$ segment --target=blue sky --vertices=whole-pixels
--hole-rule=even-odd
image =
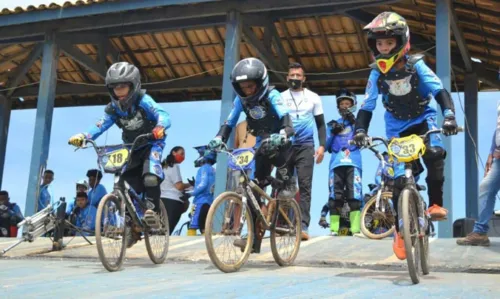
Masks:
[[[71,135],[85,130],[102,116],[104,106],[72,108],[56,108],[54,112],[48,168],[55,171],[55,179],[53,184],[56,197],[72,198],[74,196],[75,182],[80,179],[84,179],[88,169],[97,167],[95,153],[92,149],[76,151],[66,143]],[[207,143],[216,133],[219,127],[220,111],[220,101],[197,102],[160,104],[171,114],[172,126],[168,133],[166,153],[174,146],[180,145],[186,148],[186,160],[181,166],[182,177],[188,178],[197,174],[193,162],[197,157],[197,153],[192,147]],[[19,204],[24,212],[32,144],[36,109],[29,110],[16,110],[12,112],[3,183],[2,189],[8,190],[13,201]],[[453,211],[455,219],[465,216],[464,133],[452,138],[453,154],[451,160],[454,166],[453,173]],[[482,92],[479,96],[479,128],[485,128],[479,132],[479,154],[485,162],[486,160],[496,119],[496,107],[500,92]],[[328,197],[328,161],[331,156],[327,154],[323,163],[315,166],[312,197],[310,234],[321,235],[328,233],[317,225],[321,209]],[[366,185],[372,182],[378,162],[368,150],[363,155],[363,176],[364,192],[368,191]],[[382,121],[384,110],[383,106],[379,103],[373,117],[370,131],[371,135],[384,135],[385,129]],[[326,121],[339,118],[334,97],[322,97]],[[114,126],[97,140],[98,144],[121,143],[121,132]],[[456,94],[454,93],[458,122],[463,125],[463,113]],[[103,183],[109,191],[112,187],[112,175],[105,175]],[[482,179],[483,170],[480,165],[479,175]],[[186,213],[179,223],[187,220]],[[363,97],[358,94],[358,105]],[[463,94],[459,94],[463,103]],[[420,182],[425,183],[423,177]]]

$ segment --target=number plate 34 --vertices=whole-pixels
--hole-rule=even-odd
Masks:
[[[419,159],[419,157],[425,153],[426,147],[422,138],[417,135],[412,135],[405,137],[392,139],[388,147],[388,151],[389,155],[393,156],[400,162],[410,162]]]
[[[251,151],[244,151],[236,156],[235,159],[235,164],[242,167],[246,166],[252,162],[254,158],[254,153]]]

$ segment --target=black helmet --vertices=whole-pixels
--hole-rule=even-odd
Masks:
[[[356,95],[352,92],[345,88],[341,88],[337,93],[336,96],[337,108],[339,108],[339,105],[342,100],[346,100],[346,99],[351,101],[352,105],[348,110],[352,113],[355,113],[357,108],[357,106]]]
[[[267,93],[269,86],[269,79],[268,75],[267,70],[263,62],[256,58],[247,58],[238,62],[233,69],[230,77],[234,90],[240,98],[242,100],[246,102],[258,102]],[[246,81],[254,81],[257,85],[255,94],[247,97],[240,87],[239,83]]]
[[[140,73],[137,67],[127,62],[117,62],[110,66],[106,74],[105,83],[110,93],[112,102],[122,111],[126,111],[134,104],[137,99],[141,89],[141,78]],[[125,83],[129,85],[130,89],[129,93],[125,99],[121,101],[117,99],[113,89],[116,85]]]

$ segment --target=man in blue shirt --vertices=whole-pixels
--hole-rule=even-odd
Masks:
[[[88,199],[87,193],[83,192],[78,192],[76,198],[76,206],[74,216],[75,214],[75,226],[82,229],[89,231],[95,231],[95,222],[97,210],[93,205],[91,205]],[[93,235],[93,233],[86,232],[81,233],[85,236]],[[78,232],[77,235],[81,235]]]
[[[101,199],[107,194],[107,190],[106,189],[100,182],[103,176],[102,172],[100,170],[96,169],[90,169],[92,170],[88,170],[87,174],[86,174],[89,180],[89,184],[91,189],[88,191],[88,195],[89,203],[92,205],[97,208],[99,204]]]
[[[479,213],[479,217],[475,224],[472,232],[465,237],[457,240],[457,245],[490,246],[490,241],[487,235],[489,228],[488,222],[489,222],[494,211],[497,193],[500,191],[500,104],[497,109],[497,127],[493,134],[493,138],[486,166],[484,177],[479,186],[479,201],[481,205]]]
[[[54,178],[54,172],[51,170],[45,170],[43,177],[43,180],[39,190],[39,196],[38,201],[37,212],[38,212],[45,208],[50,204],[54,204],[55,197],[54,196],[53,189],[51,185],[52,182]]]
[[[302,215],[302,240],[309,240],[308,230],[310,219],[311,193],[313,176],[314,160],[315,156],[317,165],[322,162],[325,150],[326,132],[322,103],[319,95],[302,86],[306,79],[303,66],[299,63],[290,63],[287,79],[289,89],[281,93],[286,106],[290,110],[289,114],[293,122],[295,133],[292,149],[292,155],[289,162],[295,169],[298,177],[299,193],[300,198],[299,203]],[[319,146],[315,151],[314,147],[314,127],[318,129]]]

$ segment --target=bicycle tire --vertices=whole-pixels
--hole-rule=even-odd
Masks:
[[[162,201],[160,201],[160,209],[161,215],[160,219],[161,227],[159,230],[164,233],[166,238],[164,242],[161,254],[160,253],[158,257],[154,252],[153,247],[151,240],[151,236],[149,231],[144,233],[146,248],[149,256],[152,262],[156,264],[162,264],[165,260],[167,256],[169,247],[169,236],[170,234],[169,229],[168,214],[164,205]]]
[[[380,234],[375,234],[373,233],[366,227],[365,222],[365,218],[371,206],[376,204],[376,195],[375,193],[368,201],[365,205],[361,213],[361,229],[362,233],[370,239],[373,239],[378,240],[383,239],[391,235],[395,232],[395,226],[393,225],[387,232]],[[381,200],[391,200],[392,196],[392,192],[382,192],[381,196]]]
[[[285,202],[290,204],[294,214],[296,216],[294,221],[295,231],[295,237],[294,248],[292,252],[289,257],[285,260],[280,254],[277,245],[276,238],[279,236],[275,229],[272,229],[270,237],[271,247],[272,254],[275,261],[279,266],[288,266],[292,265],[296,258],[300,249],[301,241],[301,222],[302,224],[301,215],[301,211],[299,206],[297,202],[293,198],[285,201],[282,200],[278,205],[278,209],[273,210],[275,214],[278,213],[281,208],[281,205]],[[273,217],[277,223],[279,217]]]
[[[123,225],[123,231],[121,248],[120,253],[115,263],[110,263],[104,251],[104,245],[102,239],[101,229],[102,217],[105,211],[104,210],[108,201],[113,201],[116,206],[120,208],[119,214],[121,219],[125,219],[125,205],[123,201],[118,198],[115,194],[109,193],[102,198],[99,204],[96,217],[96,228],[95,232],[96,238],[96,245],[100,261],[103,265],[108,271],[113,272],[120,270],[123,264],[126,252],[127,236],[127,230],[129,229],[125,222]]]
[[[403,223],[403,236],[406,254],[408,269],[413,284],[417,284],[420,282],[419,273],[419,261],[420,257],[419,253],[420,245],[419,246],[420,240],[417,236],[412,237],[412,233],[415,229],[411,227],[412,221],[414,225],[419,225],[415,201],[412,198],[412,192],[409,188],[404,188],[400,195],[399,201],[398,214],[402,215]],[[413,241],[416,243],[414,247]]]
[[[425,228],[426,228],[424,237],[421,239],[420,244],[420,257],[422,274],[427,276],[430,272],[429,267],[429,239],[430,227],[433,223],[429,223],[430,219],[426,219],[426,224]],[[419,201],[421,204],[424,211],[425,213],[425,204],[422,199],[419,195]]]
[[[205,243],[209,257],[213,264],[221,271],[227,273],[236,272],[247,262],[253,246],[254,230],[251,211],[249,206],[247,204],[245,211],[246,211],[247,229],[248,234],[247,237],[247,243],[244,252],[239,260],[232,264],[225,263],[219,259],[215,250],[212,238],[214,234],[212,230],[212,226],[215,214],[219,208],[224,202],[232,200],[241,207],[243,206],[242,200],[240,195],[234,192],[224,192],[215,199],[210,208],[206,219],[205,230]]]

